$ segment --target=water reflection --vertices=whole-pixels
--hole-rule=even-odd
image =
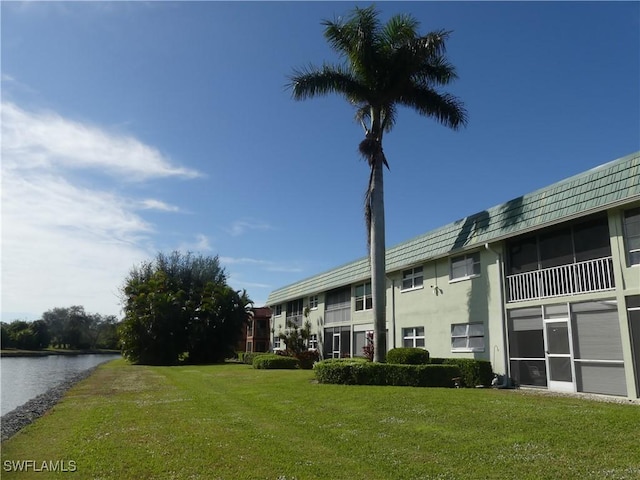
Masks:
[[[74,374],[88,369],[102,362],[118,358],[120,354],[91,354],[89,355],[53,355],[38,357],[4,357],[0,359],[1,388],[0,395],[0,415],[3,415],[62,382]]]

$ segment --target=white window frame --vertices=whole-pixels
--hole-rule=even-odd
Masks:
[[[449,283],[452,283],[478,277],[481,275],[481,268],[480,251],[462,254],[450,258],[449,265],[449,274],[450,278]],[[454,260],[464,259],[466,266],[466,271],[464,276],[454,277],[453,266]],[[469,270],[469,265],[471,268],[471,273]]]
[[[630,235],[628,231],[628,224],[628,220],[631,220],[631,216],[640,216],[640,208],[634,208],[623,212],[623,224],[625,248],[626,259],[627,261],[627,266],[632,267],[636,267],[640,266],[640,261],[633,263],[631,258],[633,253],[640,256],[640,249],[632,249],[630,245]],[[634,235],[633,238],[637,239],[639,235]],[[637,221],[634,217],[633,224]],[[626,216],[629,215],[629,218]]]
[[[318,335],[316,334],[311,334],[308,341],[308,350],[317,350],[318,348]]]
[[[281,344],[282,340],[279,336],[275,335],[274,337],[273,350],[280,350],[282,349]]]
[[[451,352],[485,352],[485,325],[480,322],[451,324]],[[483,347],[470,347],[469,344],[471,339],[476,339],[481,337],[483,340]],[[466,339],[464,347],[454,347],[454,339]],[[482,326],[482,335],[475,334],[471,335],[470,332],[472,327],[477,327]],[[455,336],[454,333],[457,327],[463,327],[463,329],[458,328]]]
[[[410,291],[424,288],[424,271],[423,266],[420,266],[405,270],[402,273],[401,288],[401,292],[406,292]],[[405,288],[405,281],[411,281],[411,286]]]
[[[282,315],[282,304],[279,304],[274,306],[274,316],[277,317]]]
[[[355,303],[355,311],[366,311],[372,309],[372,291],[371,282],[367,282],[365,283],[356,285],[354,289]],[[359,288],[363,287],[363,295],[359,296],[357,294]],[[358,308],[358,303],[360,300],[362,303],[362,308]],[[371,306],[366,307],[368,303]]]
[[[402,343],[403,347],[406,347],[405,342],[408,340],[412,342],[411,347],[415,348],[419,348],[426,349],[426,344],[425,327],[421,326],[414,327],[402,328],[402,337],[403,341]],[[423,344],[424,345],[417,345],[421,339]],[[419,330],[421,330],[421,335],[419,335]]]
[[[318,295],[312,295],[314,296],[310,296],[308,300],[308,305],[310,310],[316,310],[318,307],[319,299]]]

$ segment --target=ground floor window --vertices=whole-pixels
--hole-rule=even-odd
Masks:
[[[471,323],[467,324],[453,324],[451,327],[451,348],[452,352],[482,352],[485,350],[484,333],[484,324],[480,323]]]
[[[317,334],[311,334],[308,341],[308,348],[311,349],[316,349],[317,351],[318,345],[318,338]]]
[[[361,331],[355,331],[353,335],[354,339],[354,351],[353,355],[360,357],[366,357],[364,349],[369,345],[373,343],[373,330],[363,330]]]
[[[508,313],[510,375],[518,384],[545,387],[558,391],[570,391],[626,396],[627,390],[618,308],[614,298],[595,301],[543,305],[536,307],[511,309]]]
[[[545,354],[542,311],[540,307],[510,310],[508,315],[509,319],[509,345],[510,367],[511,375],[517,384],[523,385],[545,387],[547,386],[547,378]]]
[[[425,348],[425,334],[424,327],[411,327],[409,328],[405,328],[402,330],[403,342],[403,347]]]
[[[274,339],[274,350],[277,349],[281,349],[281,340],[279,337],[275,336]]]
[[[626,304],[628,312],[628,318],[631,337],[632,356],[635,369],[635,376],[637,392],[640,392],[640,295],[630,296],[626,298]]]
[[[351,356],[351,326],[343,326],[341,327],[335,327],[325,328],[324,333],[323,344],[324,358],[347,358]]]

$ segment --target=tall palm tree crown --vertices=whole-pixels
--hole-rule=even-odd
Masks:
[[[374,331],[374,361],[384,361],[386,355],[385,264],[383,165],[389,167],[382,146],[383,133],[390,131],[395,124],[398,106],[404,106],[455,130],[467,124],[467,114],[461,101],[453,95],[437,91],[438,87],[446,85],[457,78],[454,68],[445,57],[445,41],[451,32],[443,30],[434,31],[422,36],[418,34],[419,22],[410,15],[401,14],[393,16],[383,26],[378,17],[379,13],[373,5],[366,8],[356,8],[343,20],[323,21],[325,38],[342,59],[342,63],[294,70],[288,85],[295,101],[335,93],[343,96],[355,107],[355,116],[364,129],[364,137],[359,146],[359,151],[370,167],[370,176],[365,198],[365,216],[367,223],[370,256]]]

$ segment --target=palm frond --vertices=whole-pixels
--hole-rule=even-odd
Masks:
[[[414,73],[414,80],[418,84],[425,86],[442,85],[446,85],[458,78],[455,67],[443,56],[435,56],[428,62],[423,63],[419,69]]]
[[[412,86],[411,88],[407,88],[404,93],[398,100],[399,104],[415,109],[418,113],[424,116],[433,118],[440,123],[455,130],[467,125],[467,112],[462,102],[456,97],[447,93],[440,93],[430,88],[426,88],[419,86]]]
[[[429,33],[423,36],[417,38],[410,43],[410,47],[416,54],[425,58],[445,55],[446,51],[446,41],[452,32],[447,30],[440,29]]]
[[[375,77],[373,68],[380,42],[379,36],[380,24],[375,6],[372,5],[366,8],[356,7],[346,19],[338,19],[334,21],[322,21],[325,28],[324,36],[333,48],[335,50],[347,59],[354,74],[369,83]]]
[[[293,98],[299,100],[335,93],[345,96],[350,102],[361,101],[366,97],[367,91],[354,77],[346,68],[339,66],[324,65],[322,68],[311,66],[300,69],[295,69],[289,79],[289,83],[284,87],[291,89]]]
[[[382,29],[381,33],[381,37],[386,49],[396,49],[412,41],[419,36],[417,32],[420,24],[413,16],[405,14],[400,14],[394,16],[389,19]]]
[[[395,103],[391,102],[385,105],[382,110],[383,119],[382,120],[382,130],[385,132],[390,132],[393,128],[395,124],[396,120],[397,110]]]

